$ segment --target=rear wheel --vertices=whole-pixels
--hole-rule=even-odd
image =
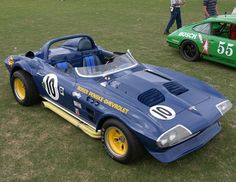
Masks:
[[[17,102],[21,104],[22,105],[29,106],[34,104],[38,102],[39,100],[39,96],[37,90],[33,81],[30,75],[26,72],[22,70],[19,70],[14,72],[11,78],[11,85],[13,93]]]
[[[195,60],[199,59],[199,51],[197,46],[193,41],[187,40],[183,42],[180,48],[180,54],[183,58],[184,59],[188,61],[197,61]]]
[[[102,129],[102,140],[104,148],[108,155],[113,159],[119,162],[123,163],[127,163],[133,161],[142,155],[143,151],[143,149],[141,145],[134,135],[129,131],[125,125],[124,125],[119,121],[115,119],[109,119],[103,124]]]

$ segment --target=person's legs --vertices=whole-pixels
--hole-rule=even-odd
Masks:
[[[166,28],[164,33],[169,33],[169,31],[174,22],[176,18],[176,9],[175,7],[172,13],[171,11],[171,16]]]
[[[178,8],[177,11],[176,19],[177,29],[181,28],[182,27],[182,23],[181,14],[180,8]]]

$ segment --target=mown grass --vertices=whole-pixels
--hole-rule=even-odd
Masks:
[[[0,181],[126,181],[234,181],[236,177],[236,106],[220,120],[224,130],[206,146],[200,150],[189,155],[171,164],[162,164],[146,153],[142,159],[130,165],[123,165],[111,160],[105,153],[99,140],[92,139],[51,112],[38,105],[31,107],[22,107],[14,100],[9,83],[8,73],[1,62],[0,67]],[[23,53],[29,50],[36,50],[49,39],[65,35],[80,33],[86,33],[92,35],[98,44],[110,50],[125,50],[129,48],[140,62],[163,66],[191,75],[205,81],[223,93],[235,104],[236,100],[236,70],[214,63],[203,61],[192,63],[186,62],[181,59],[177,51],[167,46],[163,32],[169,17],[169,0],[150,0],[146,1],[136,0],[118,0],[66,0],[62,1],[56,0],[1,0],[0,13],[0,59],[4,60],[7,55]],[[189,0],[182,10],[182,14],[184,25],[203,18],[201,10],[201,1]],[[231,11],[235,4],[234,0],[221,0],[218,7],[222,13]]]

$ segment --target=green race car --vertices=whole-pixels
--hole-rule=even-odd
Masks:
[[[236,15],[221,15],[219,16],[215,16],[187,26],[185,26],[168,35],[167,39],[167,43],[172,47],[179,48],[181,56],[188,61],[195,61],[200,58],[202,58],[224,64],[236,68]]]

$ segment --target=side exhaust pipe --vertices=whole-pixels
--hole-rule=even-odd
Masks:
[[[75,118],[61,109],[54,105],[46,101],[43,101],[43,103],[44,107],[49,109],[63,118],[67,121],[71,123],[73,125],[79,128],[85,133],[91,137],[96,139],[100,139],[101,137],[101,132],[96,130]]]

